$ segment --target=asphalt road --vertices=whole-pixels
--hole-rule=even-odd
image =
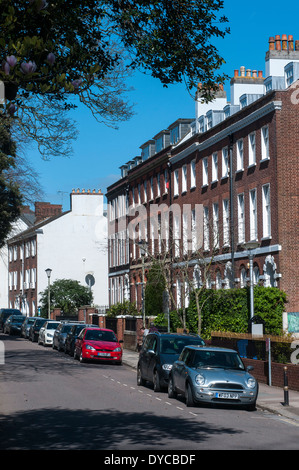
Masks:
[[[169,399],[166,393],[155,393],[151,387],[138,387],[136,383],[136,371],[127,366],[111,365],[95,363],[81,364],[66,354],[43,347],[23,339],[0,334],[0,338],[5,348],[5,364],[0,366],[0,450],[105,450],[110,455],[114,451],[139,451],[144,450],[152,452],[218,450],[294,450],[299,448],[299,428],[293,423],[287,422],[274,415],[260,411],[249,412],[245,410],[222,407],[203,407],[186,408],[184,400]]]

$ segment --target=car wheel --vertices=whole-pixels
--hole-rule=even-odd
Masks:
[[[86,362],[86,361],[83,356],[82,351],[81,352],[79,358],[80,363],[82,363]]]
[[[171,398],[176,398],[177,396],[177,394],[174,388],[173,380],[172,376],[169,377],[168,390],[168,397]]]
[[[189,383],[188,384],[187,382],[185,391],[186,405],[188,407],[193,407],[195,403],[194,402],[193,395],[191,387]]]
[[[137,385],[139,386],[143,386],[145,385],[145,381],[142,376],[141,371],[140,365],[138,365],[137,370]]]
[[[247,411],[251,411],[251,412],[256,410],[256,401],[254,401],[254,402],[246,407]]]
[[[154,371],[153,379],[154,391],[156,392],[160,392],[161,390],[160,379],[159,375],[157,371]]]

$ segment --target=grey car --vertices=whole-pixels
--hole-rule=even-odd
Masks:
[[[258,384],[256,379],[248,372],[254,368],[250,366],[246,369],[240,357],[237,352],[231,349],[203,346],[189,346],[184,348],[178,360],[174,362],[169,379],[168,390],[168,394],[169,398],[175,398],[177,394],[181,394],[185,395],[187,406],[193,406],[198,403],[222,404],[225,403],[232,406],[239,405],[245,406],[248,410],[254,410],[256,406],[256,402],[258,394]]]

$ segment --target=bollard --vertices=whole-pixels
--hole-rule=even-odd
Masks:
[[[284,370],[284,401],[283,406],[289,406],[289,398],[288,385],[287,368],[285,365]]]

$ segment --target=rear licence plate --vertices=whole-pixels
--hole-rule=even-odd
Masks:
[[[216,398],[229,399],[238,399],[239,397],[240,396],[236,393],[220,392],[218,392],[215,394]]]
[[[110,357],[111,355],[111,353],[98,353],[98,356],[105,357]]]

